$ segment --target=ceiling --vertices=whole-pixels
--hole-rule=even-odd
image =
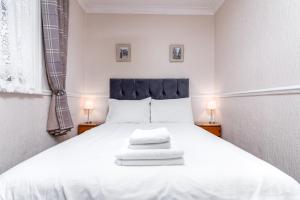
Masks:
[[[223,4],[224,0],[77,0],[83,9],[88,13],[102,13],[125,14],[155,14],[178,15],[214,15],[218,8]]]

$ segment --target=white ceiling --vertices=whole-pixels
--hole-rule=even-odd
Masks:
[[[103,13],[126,14],[156,14],[179,15],[213,15],[223,3],[225,0],[77,0],[83,9],[88,13]]]

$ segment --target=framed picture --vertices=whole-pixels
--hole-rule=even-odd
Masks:
[[[169,46],[169,58],[170,62],[183,62],[184,60],[184,45],[177,44],[173,44]]]
[[[119,62],[130,62],[131,60],[131,45],[129,44],[116,44],[116,61]]]

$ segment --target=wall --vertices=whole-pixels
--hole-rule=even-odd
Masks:
[[[36,95],[10,94],[0,93],[0,169],[0,173],[22,161],[72,136],[76,133],[75,129],[67,136],[55,138],[49,135],[46,131],[46,125],[48,108],[50,101],[50,97],[47,92],[43,95]],[[68,60],[67,83],[67,91],[69,94],[69,104],[75,125],[80,121],[80,97],[79,93],[83,91],[83,68],[81,55],[83,42],[82,40],[83,36],[82,34],[84,18],[84,13],[75,0],[70,0],[70,26]],[[47,90],[47,82],[44,76],[44,89]]]
[[[215,90],[224,96],[220,100],[220,116],[223,127],[224,138],[283,170],[300,181],[300,136],[299,132],[300,128],[300,89],[300,28],[299,24],[300,18],[300,1],[294,0],[278,0],[274,1],[268,0],[253,0],[249,1],[227,0],[217,13],[215,25],[216,34],[215,39],[216,46],[215,67]],[[296,88],[289,91],[288,88]]]
[[[93,119],[101,120],[105,118],[106,110],[106,100],[109,90],[109,78],[113,77],[118,78],[190,78],[190,88],[194,106],[198,111],[194,113],[196,120],[203,119],[209,117],[203,108],[205,95],[213,93],[214,77],[214,16],[179,16],[157,15],[115,15],[87,14],[85,21],[85,31],[84,64],[87,67],[85,71],[85,92],[96,99],[98,108],[93,114]],[[131,43],[132,53],[132,61],[127,63],[122,63],[116,62],[115,47],[116,43]],[[169,44],[184,44],[185,50],[184,63],[169,63]]]

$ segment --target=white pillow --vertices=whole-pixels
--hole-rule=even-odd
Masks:
[[[191,99],[189,98],[182,98],[180,99],[156,100],[152,99],[151,102],[151,121],[152,123],[163,122],[176,122],[193,123],[193,119],[191,103]]]
[[[123,100],[109,99],[109,110],[108,114],[106,118],[106,122],[115,123],[149,123],[150,121],[150,104],[151,98],[145,98],[147,99],[139,100]]]

